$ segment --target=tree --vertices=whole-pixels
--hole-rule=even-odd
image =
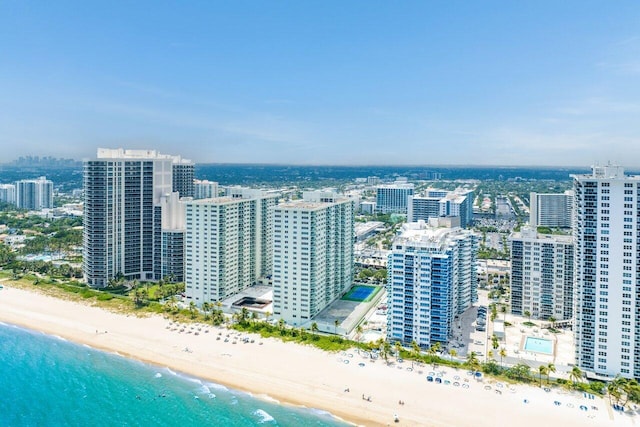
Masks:
[[[574,366],[569,374],[570,381],[571,380],[572,380],[574,388],[577,387],[577,383],[581,381],[583,374],[581,370],[578,366]]]
[[[524,313],[525,316],[528,317],[528,322],[531,322],[531,312],[529,310],[525,310]]]
[[[318,324],[315,322],[314,321],[311,325],[311,331],[314,335],[315,334],[318,332]]]
[[[280,318],[278,321],[278,328],[281,334],[283,334],[285,326],[285,323],[284,319]]]
[[[196,305],[193,301],[190,301],[189,305],[189,309],[191,317],[191,319],[195,319],[195,315]]]
[[[208,314],[211,308],[211,304],[207,301],[204,301],[202,305],[202,311],[204,312],[205,316],[205,320],[207,320],[209,319],[209,315]]]
[[[420,347],[414,339],[411,343],[411,355],[414,360],[418,359],[420,355],[420,351],[421,351]],[[412,362],[412,369],[413,367],[413,360]]]
[[[502,358],[503,360],[506,356],[507,358],[507,349],[503,347],[499,350],[501,351],[498,353],[500,356],[500,364],[504,369],[504,365],[502,362]]]
[[[467,365],[474,373],[474,374],[478,371],[479,367],[479,362],[476,355],[474,351],[473,351],[468,354],[467,359]]]
[[[361,337],[363,330],[363,329],[362,325],[358,325],[356,329],[357,337],[357,342],[360,342]]]
[[[453,361],[453,358],[456,357],[457,357],[457,351],[453,348],[449,350],[449,354],[451,357],[451,361]]]
[[[541,386],[542,388],[542,377],[543,375],[548,376],[549,372],[549,368],[548,367],[544,365],[540,365],[538,369],[539,373],[540,388]]]
[[[335,319],[334,322],[334,331],[337,336],[337,327],[339,326],[340,322],[338,319]]]
[[[499,340],[498,338],[494,333],[491,338],[492,343],[492,347],[495,351],[496,350],[499,348]]]
[[[547,384],[549,384],[550,380],[550,373],[554,373],[556,372],[556,368],[554,364],[553,363],[549,363],[547,366]]]
[[[402,347],[400,341],[396,341],[394,346],[395,348],[396,355],[396,359],[399,359],[401,355],[400,354]]]
[[[551,327],[551,328],[555,329],[555,325],[556,319],[554,316],[549,316],[548,319],[549,323],[550,321]]]

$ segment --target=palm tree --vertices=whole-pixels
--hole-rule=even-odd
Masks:
[[[542,377],[543,375],[548,376],[549,372],[549,368],[548,367],[544,365],[540,365],[539,368],[539,375],[540,387],[542,387]]]
[[[318,324],[315,322],[314,321],[311,325],[311,331],[314,335],[315,334],[318,332]]]
[[[285,327],[285,323],[284,319],[280,318],[278,321],[278,327],[281,333],[283,332]]]
[[[556,319],[554,316],[549,316],[548,321],[550,322],[552,330],[553,329],[556,329],[554,328]]]
[[[411,343],[411,355],[414,360],[418,359],[421,350],[420,347],[414,339]],[[413,363],[414,363],[412,359],[412,369],[413,367]]]
[[[400,358],[400,354],[402,347],[400,341],[396,341],[394,346],[395,348],[396,355],[396,359],[398,359]]]
[[[338,319],[335,319],[334,322],[334,331],[337,336],[337,328],[340,323]]]
[[[451,357],[451,361],[453,361],[453,358],[457,356],[457,351],[453,348],[449,350],[449,354]]]
[[[363,330],[363,329],[362,325],[358,325],[356,329],[357,335],[357,342],[360,342],[361,337]]]
[[[549,363],[547,366],[547,384],[549,384],[550,380],[550,373],[554,373],[556,372],[556,368],[554,364],[553,363]]]
[[[479,366],[479,364],[478,360],[474,351],[473,351],[468,354],[467,359],[467,364],[471,370],[475,373],[477,370]]]
[[[529,310],[525,310],[524,313],[524,315],[528,317],[528,321],[530,324],[531,320],[531,312]]]
[[[572,380],[574,387],[576,387],[578,382],[580,382],[583,375],[582,371],[581,370],[578,366],[574,366],[569,374],[569,378]]]
[[[191,319],[193,319],[195,318],[195,314],[196,304],[192,301],[190,301],[189,306],[189,310],[191,314]]]
[[[205,317],[205,320],[208,320],[208,314],[211,308],[211,304],[207,301],[204,301],[202,305],[202,309],[204,313]]]
[[[498,338],[494,333],[491,338],[492,344],[492,348],[495,350],[497,350],[499,346],[499,340]]]
[[[437,356],[436,356],[441,347],[441,343],[439,342],[434,342],[428,350],[429,356],[430,354],[431,361],[434,367],[434,370],[437,365]]]
[[[269,321],[269,317],[270,317],[272,313],[270,311],[266,311],[265,314],[265,319],[268,324]]]

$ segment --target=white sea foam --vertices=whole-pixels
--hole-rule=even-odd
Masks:
[[[154,376],[154,378],[161,378],[162,376],[162,374],[158,372],[158,374],[157,372]]]
[[[169,368],[168,367],[164,369],[170,374],[174,376],[177,376],[177,373],[173,371]]]
[[[257,409],[253,414],[259,417],[260,417],[260,421],[257,423],[261,424],[275,421],[275,419],[269,414],[265,411],[261,409]]]
[[[225,391],[228,391],[228,388],[225,386],[220,384],[208,382],[207,381],[206,386],[210,389]]]
[[[266,395],[258,395],[255,397],[265,401],[277,404],[280,404],[280,401],[277,400],[270,396]]]

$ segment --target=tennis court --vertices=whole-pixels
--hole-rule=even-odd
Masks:
[[[378,293],[381,288],[379,287],[373,286],[355,285],[342,299],[344,300],[362,302],[368,302]]]

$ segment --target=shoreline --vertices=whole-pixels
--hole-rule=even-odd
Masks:
[[[635,417],[614,413],[609,409],[606,401],[600,398],[589,401],[587,411],[579,410],[581,396],[559,389],[547,394],[540,388],[521,384],[504,388],[491,379],[481,382],[469,379],[465,370],[426,366],[410,369],[410,363],[386,365],[382,360],[374,362],[360,357],[356,352],[330,353],[311,347],[205,325],[184,325],[185,332],[173,330],[168,320],[156,315],[141,318],[130,315],[118,314],[85,304],[60,299],[13,287],[7,280],[0,292],[0,321],[51,335],[56,335],[66,340],[163,368],[167,368],[193,378],[209,381],[243,392],[260,399],[275,400],[278,404],[327,412],[340,421],[357,425],[375,426],[398,425],[490,427],[498,423],[535,427],[545,423],[562,423],[565,427],[634,425]],[[450,384],[427,382],[426,376],[434,371]],[[255,343],[243,343],[240,338],[246,336],[254,339]],[[554,408],[554,399],[564,402],[562,406]],[[395,413],[400,418],[398,423],[393,423]],[[203,328],[196,336],[197,327]],[[223,342],[228,333],[229,341]]]

